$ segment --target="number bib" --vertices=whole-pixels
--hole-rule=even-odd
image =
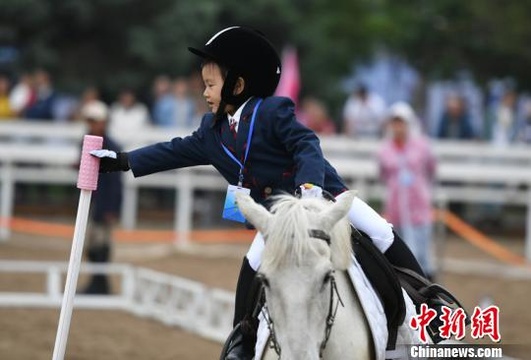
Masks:
[[[245,224],[245,218],[238,208],[236,204],[236,193],[243,193],[249,195],[250,193],[250,189],[238,186],[232,185],[228,185],[226,197],[224,205],[222,217],[225,219],[240,222]]]

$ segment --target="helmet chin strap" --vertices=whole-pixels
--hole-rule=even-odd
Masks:
[[[218,123],[218,122],[223,120],[223,118],[225,115],[225,109],[227,105],[224,100],[221,100],[217,110],[215,114],[215,122]]]
[[[237,83],[238,79],[241,75],[231,70],[229,70],[225,79],[224,84],[221,90],[221,102],[229,105],[233,105],[236,109],[240,107],[247,99],[248,97],[246,89],[240,93],[236,95],[234,94],[234,90]],[[224,106],[222,110],[223,111],[225,106]],[[220,107],[221,109],[221,103]]]
[[[233,71],[229,70],[225,79],[224,84],[221,90],[221,100],[218,108],[215,115],[216,117],[216,122],[220,121],[224,118],[227,105],[232,105],[236,109],[240,107],[247,99],[248,97],[246,89],[239,94],[235,95],[234,91],[237,81],[240,76]]]

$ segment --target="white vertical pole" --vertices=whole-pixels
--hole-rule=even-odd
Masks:
[[[90,155],[90,150],[101,149],[103,141],[103,137],[85,135],[82,149],[80,167],[78,176],[77,187],[81,190],[71,251],[66,281],[53,354],[53,360],[63,360],[64,358],[71,319],[78,277],[82,258],[84,241],[88,219],[92,191],[97,190],[99,163],[99,159]]]
[[[88,218],[88,214],[89,210],[92,191],[88,190],[81,190],[77,213],[76,222],[68,269],[59,322],[55,343],[53,356],[53,360],[62,360],[64,358],[71,319],[75,294],[82,256],[84,240]]]

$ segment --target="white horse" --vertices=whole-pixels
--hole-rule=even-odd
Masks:
[[[354,197],[354,192],[346,192],[333,204],[320,199],[300,199],[287,195],[278,196],[270,212],[246,195],[237,195],[237,203],[244,216],[265,236],[265,247],[259,272],[265,286],[266,306],[266,315],[270,320],[269,325],[272,335],[270,341],[274,348],[268,346],[262,359],[317,360],[321,358],[328,360],[374,359],[374,347],[368,323],[358,298],[345,271],[351,263],[350,227],[346,217]]]

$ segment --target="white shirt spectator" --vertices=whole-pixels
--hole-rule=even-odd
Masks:
[[[30,104],[32,99],[33,93],[31,86],[29,83],[29,77],[21,78],[21,81],[15,85],[11,91],[9,98],[9,103],[11,108],[15,113],[19,114],[23,112]]]
[[[150,125],[149,112],[146,106],[140,103],[135,103],[127,108],[119,103],[116,103],[111,107],[109,119],[110,120],[108,129],[109,135],[115,139],[121,144],[125,144],[131,135],[137,134]]]
[[[491,138],[492,143],[498,146],[506,146],[513,142],[516,137],[516,110],[517,96],[515,92],[511,91],[507,91],[504,95],[496,110],[494,122],[492,125],[492,140]]]
[[[344,124],[344,132],[350,136],[360,138],[379,138],[382,132],[382,128],[386,111],[386,106],[384,101],[379,95],[372,93],[366,93],[365,97],[362,97],[358,94],[354,94],[349,97],[345,104],[343,112]]]

